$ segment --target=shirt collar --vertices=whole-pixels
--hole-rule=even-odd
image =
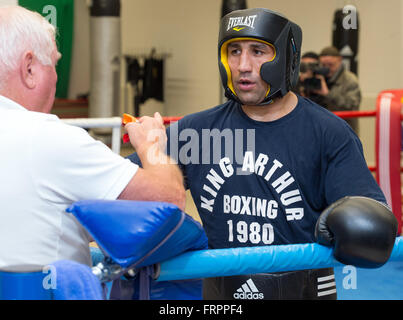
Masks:
[[[24,111],[28,112],[32,115],[36,115],[37,117],[44,118],[50,120],[60,120],[59,117],[53,114],[49,114],[40,112],[31,111],[22,106],[16,102],[12,100],[1,95],[0,96],[0,111],[5,110],[11,110]]]
[[[330,83],[332,83],[336,82],[340,75],[344,70],[344,65],[342,64],[338,70],[336,72],[329,80]]]
[[[1,95],[0,96],[0,109],[16,110],[27,111],[29,111],[28,110],[19,104],[12,100]]]

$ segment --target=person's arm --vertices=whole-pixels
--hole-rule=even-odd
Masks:
[[[186,199],[183,178],[181,171],[174,161],[164,153],[167,138],[166,133],[161,116],[157,113],[154,118],[148,117],[142,117],[138,123],[129,123],[125,128],[129,134],[130,140],[138,155],[141,161],[142,165],[121,194],[117,199],[126,200],[161,201],[175,204],[184,211]]]
[[[353,76],[348,77],[346,76],[343,77],[343,81],[334,86],[333,86],[331,90],[328,89],[326,82],[323,76],[318,76],[321,80],[322,85],[322,89],[314,92],[324,97],[323,102],[327,108],[331,111],[346,111],[357,110],[361,102],[361,92],[359,84],[357,79]]]
[[[374,199],[382,203],[387,203],[382,191],[372,174],[369,170],[365,159],[362,145],[359,139],[346,124],[343,125],[349,130],[345,130],[340,126],[334,126],[327,131],[324,144],[326,161],[327,161],[324,179],[324,189],[327,206],[346,196],[362,196]]]
[[[313,94],[314,93],[321,96],[326,97],[327,97],[329,93],[329,89],[326,82],[325,77],[322,75],[316,75],[316,78],[320,80],[321,82],[321,88],[317,90],[313,90]]]
[[[352,82],[347,85],[343,85],[340,90],[330,90],[328,95],[326,97],[327,104],[330,106],[330,110],[339,111],[346,111],[357,110],[360,104],[361,100],[361,92],[358,83]]]

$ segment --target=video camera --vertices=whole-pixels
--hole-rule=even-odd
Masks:
[[[303,88],[304,86],[305,91],[318,90],[322,89],[321,88],[321,80],[316,77],[317,75],[321,75],[326,76],[329,74],[329,68],[322,67],[317,63],[301,63],[300,68],[300,72],[303,73],[307,73],[308,71],[312,71],[313,77],[305,79],[302,84]]]

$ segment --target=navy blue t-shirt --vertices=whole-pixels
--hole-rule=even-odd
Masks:
[[[345,196],[366,196],[382,202],[386,202],[382,192],[368,169],[363,153],[361,142],[346,122],[308,99],[298,97],[299,101],[295,109],[290,113],[278,120],[270,122],[254,121],[245,114],[238,103],[230,101],[217,107],[187,116],[167,129],[168,139],[168,154],[177,161],[185,177],[186,187],[190,190],[201,218],[212,249],[223,248],[289,244],[315,242],[314,231],[316,222],[322,211],[332,203]],[[134,154],[128,158],[139,164],[139,158]]]

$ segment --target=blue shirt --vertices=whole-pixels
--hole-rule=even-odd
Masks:
[[[264,122],[254,121],[246,115],[238,103],[231,101],[217,107],[187,116],[167,129],[168,139],[168,154],[177,161],[185,176],[186,186],[190,190],[209,240],[209,247],[213,249],[219,248],[290,244],[314,242],[314,231],[316,222],[322,211],[332,203],[345,196],[366,196],[382,202],[386,202],[383,194],[367,167],[360,140],[346,122],[308,99],[298,97],[299,101],[295,109],[284,117],[272,122]],[[128,158],[139,164],[139,158],[134,154]]]

